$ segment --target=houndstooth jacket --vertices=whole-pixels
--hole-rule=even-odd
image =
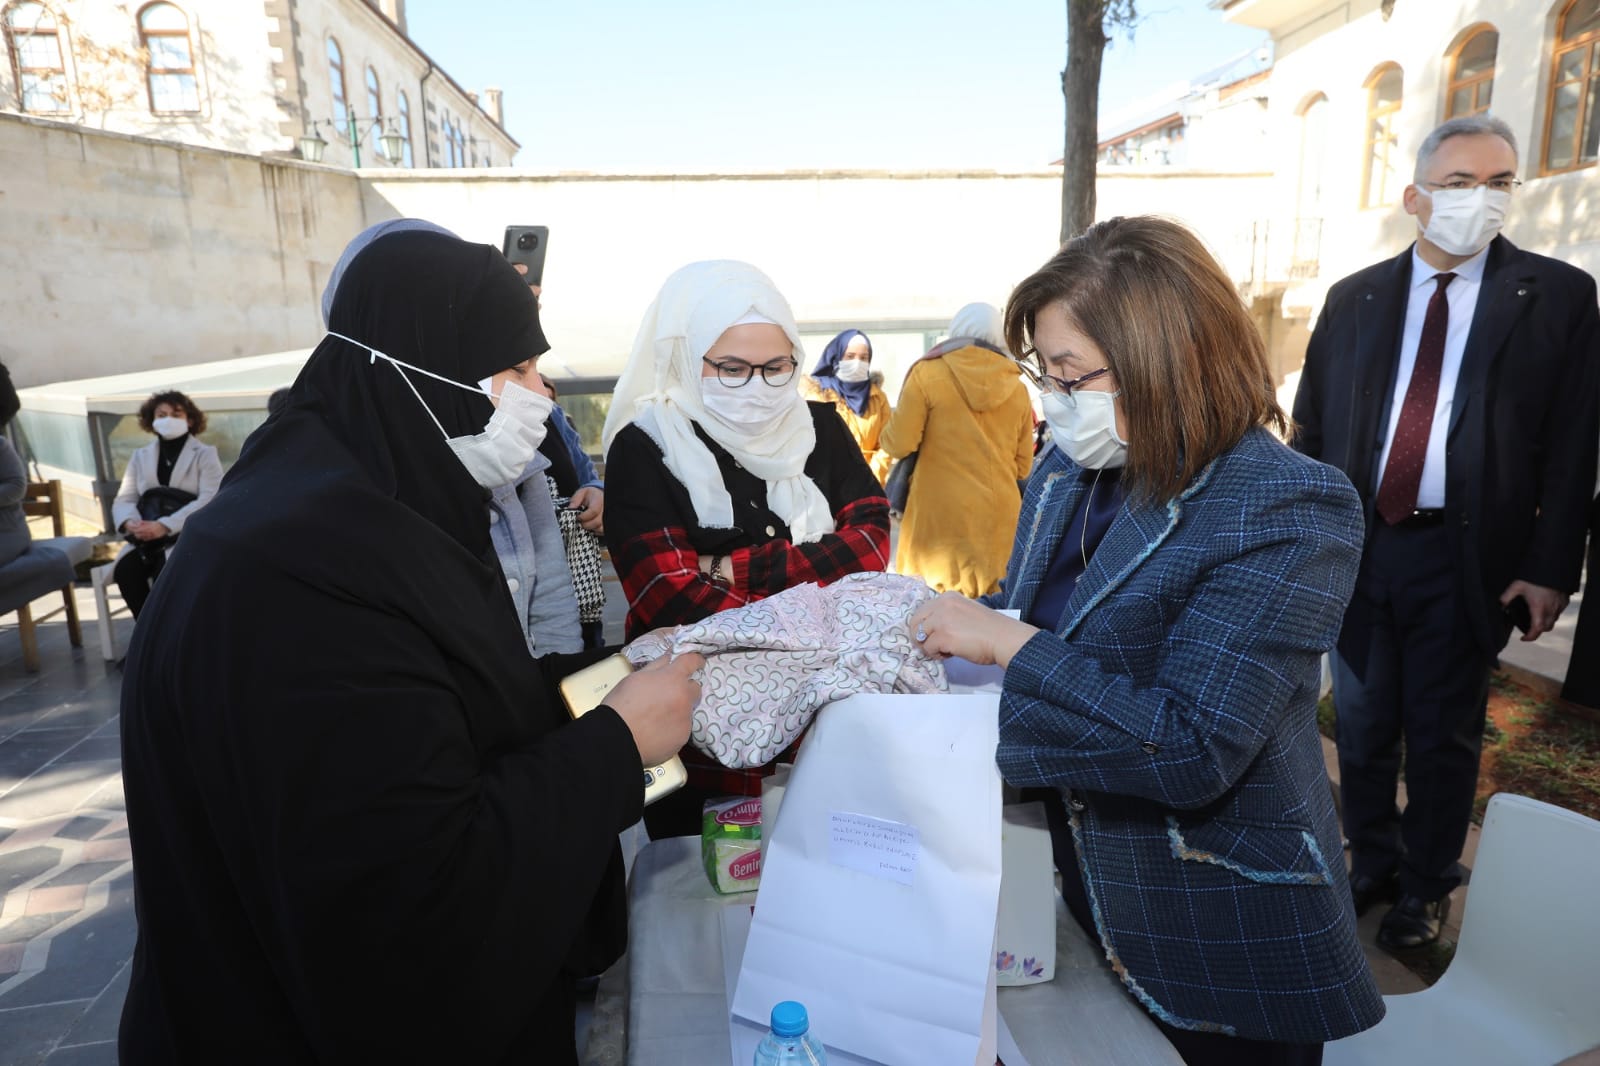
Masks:
[[[1311,1043],[1334,1039],[1375,1025],[1385,1010],[1356,938],[1354,916],[1315,718],[1321,654],[1334,644],[1358,568],[1364,533],[1360,500],[1339,471],[1300,456],[1259,428],[1206,468],[1176,500],[1125,502],[1075,588],[1057,632],[1034,635],[1006,669],[998,765],[1013,785],[1058,787],[1067,803],[1082,875],[1105,954],[1131,991],[1157,1018],[1176,1027],[1268,1040]],[[1027,614],[1082,492],[1079,469],[1057,449],[1043,455],[1029,483],[1000,604]]]

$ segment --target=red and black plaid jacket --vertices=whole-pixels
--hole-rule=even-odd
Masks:
[[[614,439],[606,457],[606,543],[629,604],[626,626],[628,640],[652,629],[695,622],[721,610],[739,607],[805,582],[827,584],[849,573],[884,570],[889,560],[889,515],[882,489],[832,404],[808,403],[818,442],[803,468],[826,497],[835,520],[836,531],[808,544],[792,544],[788,526],[766,506],[766,485],[696,427],[696,432],[714,455],[733,503],[733,529],[706,529],[699,525],[686,488],[668,471],[660,448],[638,426],[626,426]],[[771,767],[731,771],[690,746],[681,752],[692,786],[718,793],[756,796]],[[732,585],[713,581],[699,569],[699,558],[708,555],[727,556],[723,572]]]

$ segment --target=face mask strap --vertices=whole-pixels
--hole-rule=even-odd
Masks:
[[[428,405],[402,368],[407,368],[445,383],[474,392],[478,390],[398,360],[369,346],[340,334],[329,331],[329,335],[365,349],[370,353],[369,364],[381,358],[393,365],[442,435],[448,440],[449,436]]]

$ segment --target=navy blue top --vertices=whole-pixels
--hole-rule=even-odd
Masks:
[[[1110,527],[1124,500],[1120,479],[1121,468],[1108,468],[1098,471],[1083,469],[1080,475],[1086,489],[1073,513],[1028,614],[1024,621],[1038,628],[1051,632],[1057,632],[1077,582],[1086,568],[1086,559],[1092,555]]]

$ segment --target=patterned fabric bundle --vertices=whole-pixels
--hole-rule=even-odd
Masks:
[[[935,593],[918,579],[881,573],[855,573],[825,587],[802,584],[748,606],[721,612],[692,625],[651,632],[629,644],[623,653],[637,666],[671,653],[698,652],[706,656],[701,700],[694,713],[691,742],[729,768],[765,765],[799,736],[822,705],[860,693],[942,693],[948,689],[943,663],[924,654],[910,634],[907,622],[912,610]]]

